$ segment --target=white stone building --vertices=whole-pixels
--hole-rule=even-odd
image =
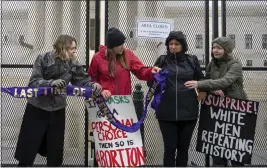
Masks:
[[[52,49],[52,44],[58,35],[65,33],[75,36],[78,41],[79,59],[82,64],[85,64],[85,1],[2,1],[2,12],[3,16],[2,25],[2,64],[32,64],[37,55],[41,52]],[[182,30],[186,35],[189,46],[189,53],[197,55],[200,60],[203,60],[205,53],[205,34],[204,1],[109,1],[109,27],[114,26],[119,28],[124,32],[127,37],[126,46],[133,50],[142,61],[147,65],[152,65],[158,56],[165,51],[164,39],[136,39],[136,19],[151,20],[169,21],[173,22],[174,30]],[[244,66],[260,67],[267,66],[267,4],[265,1],[259,2],[227,2],[227,34],[235,39],[236,47],[235,56],[241,60]],[[73,105],[68,110],[66,132],[66,147],[65,156],[70,156],[66,163],[67,164],[83,163],[83,156],[84,140],[83,133],[84,127],[83,122],[84,110],[81,99],[71,99],[67,100]],[[7,163],[14,162],[13,154],[24,109],[25,100],[15,100],[2,94],[4,98],[2,102],[2,116],[5,120],[2,124],[2,138],[4,151],[2,160]],[[150,165],[158,165],[162,164],[163,145],[160,132],[153,112],[150,112],[145,123],[146,140],[145,145],[147,149],[147,163]],[[246,72],[245,75],[246,80],[245,85],[251,99],[258,99],[264,101],[266,106],[266,87],[266,72]],[[22,70],[6,69],[2,69],[2,85],[7,86],[22,85],[26,85],[29,78],[29,69]],[[94,38],[95,31],[94,26],[94,14],[95,10],[94,1],[90,1],[90,58],[92,58],[94,51]],[[257,127],[257,133],[260,138],[256,145],[256,149],[261,151],[266,144],[266,139],[263,135],[264,131],[262,122],[267,118],[266,115],[261,114]],[[101,10],[100,43],[104,45],[104,28],[105,14],[104,1],[100,1],[101,5]],[[197,154],[198,159],[191,155],[190,161],[198,162],[199,166],[204,164],[203,155]],[[259,160],[260,164],[267,164],[266,154],[257,152],[256,158],[266,158]],[[211,43],[212,27],[212,11],[210,10],[209,24],[210,34],[209,38]],[[24,42],[33,46],[33,49],[22,47],[19,41],[20,37]],[[133,84],[138,82],[142,83],[144,92],[147,89],[146,84],[137,80],[133,77]],[[81,160],[76,161],[71,160],[71,155],[81,156]],[[194,143],[190,151],[194,154]],[[39,158],[37,162],[42,164],[43,160]],[[221,20],[221,16],[219,13],[219,24]],[[16,111],[13,113],[7,111],[9,111]]]

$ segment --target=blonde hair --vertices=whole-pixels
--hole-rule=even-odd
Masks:
[[[124,50],[122,54],[117,54],[114,58],[114,55],[111,49],[107,49],[108,66],[108,71],[110,76],[115,77],[116,65],[116,61],[118,60],[122,67],[125,69],[129,70],[129,68],[127,64],[125,53]]]
[[[67,49],[71,46],[73,42],[75,42],[77,46],[77,42],[75,38],[69,35],[60,35],[57,39],[53,45],[53,47],[55,51],[56,56],[62,59],[63,60],[77,59],[74,57],[75,58],[70,58],[68,54],[67,53]]]

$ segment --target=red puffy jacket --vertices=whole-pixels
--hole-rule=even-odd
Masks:
[[[123,68],[119,62],[116,63],[116,73],[115,77],[110,76],[108,70],[108,61],[105,55],[105,54],[107,47],[100,44],[99,48],[99,52],[95,53],[93,57],[90,65],[88,71],[88,73],[91,77],[93,81],[98,83],[102,86],[103,90],[108,90],[110,91],[112,95],[131,95],[132,91],[131,83],[131,79],[130,72],[132,72],[138,79],[143,80],[149,81],[153,80],[152,67],[149,68],[144,66],[144,65],[132,51],[126,48],[125,47],[124,53],[125,51],[126,60],[129,70]]]

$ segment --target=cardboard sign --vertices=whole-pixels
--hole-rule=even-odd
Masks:
[[[144,165],[145,162],[144,157],[144,150],[140,130],[133,133],[129,133],[121,130],[112,125],[102,114],[95,102],[91,100],[85,103],[89,114],[89,130],[92,129],[95,143],[95,152],[96,159],[98,166],[103,167],[126,167],[131,166],[135,167]],[[108,100],[106,102],[109,108],[113,113],[116,118],[124,125],[129,126],[138,121],[135,110],[132,98],[129,94],[129,96],[113,96]]]
[[[139,20],[137,22],[137,38],[163,38],[163,39],[167,38],[170,32],[171,30],[172,32],[172,24],[171,22],[155,21],[149,21],[143,20],[145,21]]]
[[[228,97],[223,97],[212,95],[208,95],[202,103],[199,123],[198,132],[197,145],[196,150],[206,154],[223,158],[230,160],[239,162],[247,164],[250,164],[251,160],[254,141],[255,130],[258,110],[259,102],[252,101],[246,100],[241,100]]]

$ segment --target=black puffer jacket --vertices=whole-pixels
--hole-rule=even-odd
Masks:
[[[191,80],[200,80],[204,78],[204,75],[201,70],[198,59],[196,56],[185,54],[187,50],[187,44],[185,38],[181,32],[175,32],[170,34],[166,40],[167,52],[169,54],[160,56],[155,63],[155,66],[158,66],[168,71],[169,72],[169,76],[166,83],[167,88],[163,94],[163,97],[156,113],[157,118],[160,120],[174,121],[183,120],[192,120],[197,118],[198,116],[199,103],[198,102],[196,93],[194,89],[189,89],[183,85],[185,82]],[[169,52],[168,44],[173,38],[180,42],[183,48],[183,51],[179,53],[173,54]]]
[[[155,64],[155,65],[167,70],[169,72],[169,76],[166,83],[166,89],[163,95],[163,97],[158,109],[160,109],[156,113],[157,118],[160,120],[176,121],[179,120],[190,120],[198,118],[198,102],[196,93],[194,89],[189,89],[183,85],[185,82],[191,80],[200,80],[204,78],[204,76],[202,72],[196,56],[182,54],[176,55],[167,54],[169,55],[163,55],[159,57]]]

